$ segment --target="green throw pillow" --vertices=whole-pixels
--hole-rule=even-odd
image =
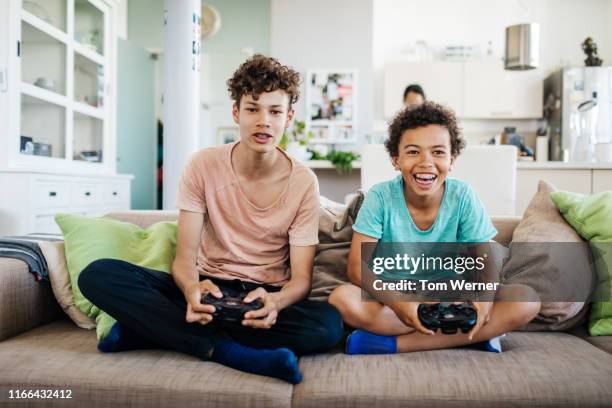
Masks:
[[[612,299],[612,191],[608,191],[588,196],[575,193],[565,192],[553,192],[550,197],[568,222],[582,237],[589,241],[598,276],[598,283],[595,292],[595,299],[603,299],[608,300]],[[612,301],[597,301],[592,306],[589,324],[589,331],[592,336],[607,335],[612,335]]]
[[[78,215],[66,214],[57,214],[55,220],[61,229],[64,236],[66,258],[75,304],[80,310],[96,321],[97,339],[102,339],[107,335],[115,320],[84,297],[78,286],[78,278],[80,273],[92,262],[99,259],[109,258],[123,260],[141,266],[170,273],[176,250],[176,222],[161,222],[151,225],[148,229],[143,229],[133,224],[106,218],[90,218]]]

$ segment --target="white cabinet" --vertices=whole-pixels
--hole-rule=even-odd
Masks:
[[[0,69],[5,81],[0,88],[0,235],[36,232],[59,232],[53,218],[57,212],[66,212],[97,216],[108,212],[130,209],[130,176],[116,174],[116,29],[118,0],[2,0],[0,4]]]
[[[593,170],[592,189],[592,193],[599,193],[605,191],[612,191],[612,169],[610,170]]]
[[[543,180],[550,183],[559,190],[574,192],[582,194],[594,194],[599,192],[612,190],[612,169],[570,168],[552,168],[547,169],[537,168],[520,168],[517,170],[516,199],[516,215],[522,215],[536,192],[539,181]]]
[[[465,87],[463,117],[468,118],[542,118],[543,84],[543,77],[540,70],[518,71],[510,71],[503,69],[503,62],[493,61],[468,62],[464,64],[464,71]]]
[[[60,233],[59,228],[55,223],[54,218],[56,213],[70,213],[88,216],[101,216],[110,212],[130,210],[130,184],[132,176],[119,175],[115,176],[92,176],[84,177],[27,172],[0,171],[0,185],[2,185],[2,200],[0,200],[0,235],[12,235],[30,233]]]
[[[7,106],[0,113],[0,168],[63,173],[110,175],[115,174],[116,156],[115,96],[116,80],[116,28],[117,0],[27,0],[8,0],[0,2],[0,12],[9,22],[0,26],[0,68],[6,68],[7,78],[6,92],[0,92],[0,106]]]
[[[452,108],[458,116],[462,116],[464,86],[463,75],[463,64],[450,62],[411,63],[401,62],[387,64],[384,77],[384,109],[385,117],[392,117],[403,108],[403,92],[408,84],[418,84],[422,86],[425,92],[427,99],[432,100]]]
[[[408,84],[417,83],[423,86],[427,99],[441,103],[453,109],[459,118],[482,119],[502,119],[506,118],[525,119],[542,117],[543,89],[544,76],[541,70],[515,71],[504,70],[502,61],[481,60],[466,62],[392,62],[385,67],[384,82],[384,116],[390,118],[402,108],[402,99],[403,91]]]

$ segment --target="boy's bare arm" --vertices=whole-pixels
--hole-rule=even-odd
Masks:
[[[316,245],[309,246],[290,246],[290,255],[291,277],[288,283],[279,291],[277,300],[279,305],[279,310],[287,307],[307,297],[311,290],[314,259],[316,250]]]
[[[180,210],[177,232],[177,238],[176,255],[172,267],[172,275],[177,285],[184,294],[186,286],[199,282],[199,279],[196,267],[196,260],[198,251],[200,244],[204,218],[204,214]]]
[[[370,242],[374,243],[379,241],[377,239],[355,231],[353,234],[348,259],[347,274],[350,281],[357,286],[362,287],[362,273],[361,269],[362,255],[362,243]],[[365,254],[367,255],[366,259],[372,254]]]
[[[245,297],[244,301],[248,303],[258,298],[262,299],[263,303],[263,308],[253,311],[247,312],[243,321],[244,325],[262,329],[268,329],[275,324],[279,312],[283,309],[307,297],[311,289],[312,277],[312,270],[316,248],[314,244],[310,246],[290,246],[291,279],[287,282],[279,292],[267,292],[262,286],[252,291]]]
[[[202,293],[208,291],[218,298],[222,296],[219,288],[208,279],[200,282],[196,266],[196,260],[199,247],[201,243],[201,235],[204,219],[204,214],[181,210],[179,214],[179,219],[177,233],[177,240],[176,255],[172,267],[172,275],[175,282],[184,295],[187,302],[186,321],[191,322],[198,322],[205,325],[213,319],[211,315],[214,311],[214,306],[201,304],[200,299]]]

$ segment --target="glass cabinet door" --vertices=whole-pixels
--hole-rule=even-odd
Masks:
[[[90,2],[86,0],[74,0],[74,16],[75,20],[74,29],[74,40],[87,49],[101,55],[104,55],[104,38],[105,18],[104,13]]]
[[[65,126],[66,110],[64,107],[51,103],[26,95],[22,95],[21,100],[21,121],[20,144],[20,153],[24,155],[39,156],[65,159]]]
[[[105,95],[108,71],[107,43],[109,36],[109,7],[101,0],[22,0],[20,50],[21,82],[21,110],[19,140],[19,152],[25,163],[48,163],[41,159],[27,159],[23,156],[35,156],[61,159],[67,165],[73,161],[82,166],[94,167],[95,163],[105,163],[104,150],[107,125],[106,120],[110,111],[106,105]],[[81,163],[92,163],[90,166]]]
[[[94,107],[104,107],[104,66],[93,61],[75,52],[74,59],[74,100],[88,105]]]
[[[22,0],[22,6],[23,10],[33,15],[46,23],[51,25],[65,33],[67,30],[67,4],[66,0]]]
[[[52,37],[39,29],[24,21],[21,24],[22,31],[21,38],[21,75],[22,81],[46,90],[64,95],[66,95],[66,54],[67,56],[66,44]]]
[[[95,162],[102,162],[103,158],[103,134],[104,136],[103,127],[104,125],[102,120],[76,112],[74,114],[73,137],[73,159],[78,161]]]

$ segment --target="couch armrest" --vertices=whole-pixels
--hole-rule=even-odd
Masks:
[[[146,228],[154,223],[164,221],[177,221],[179,213],[178,211],[162,210],[130,210],[130,211],[107,213],[104,217],[131,223],[136,225],[142,228]]]
[[[498,231],[498,233],[493,239],[499,243],[506,246],[510,243],[512,239],[512,235],[514,230],[521,220],[521,216],[495,216],[491,218],[494,226]]]
[[[0,341],[58,319],[64,315],[53,294],[49,283],[45,281],[37,282],[29,271],[27,265],[20,260],[5,258],[0,258]]]

